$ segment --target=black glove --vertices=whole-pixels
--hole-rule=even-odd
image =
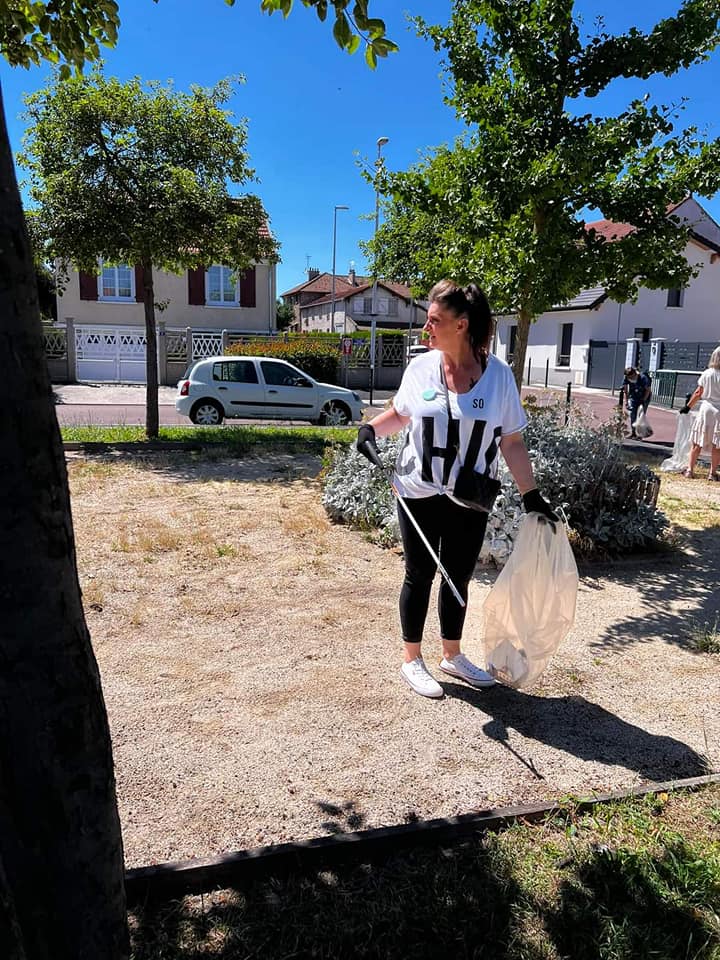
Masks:
[[[358,437],[356,445],[356,449],[373,464],[382,466],[376,442],[376,435],[374,427],[369,423],[363,423],[358,430]]]
[[[553,511],[548,503],[542,496],[537,488],[534,488],[522,495],[522,499],[525,510],[529,513],[536,512],[552,522],[559,522],[559,517]]]
[[[679,413],[682,414],[687,414],[691,411],[689,405],[685,404],[684,406],[679,409]]]

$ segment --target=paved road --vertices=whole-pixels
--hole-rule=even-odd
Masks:
[[[54,386],[58,420],[61,425],[145,425],[145,387],[140,385],[110,385],[71,384]],[[588,412],[596,423],[605,423],[613,416],[618,398],[606,392],[577,387],[572,394],[573,400]],[[650,447],[657,444],[672,445],[676,431],[678,413],[664,408],[650,406],[648,416],[655,433],[646,443]],[[174,408],[175,387],[159,387],[159,413],[161,425],[189,425],[189,420],[177,414]],[[564,401],[564,391],[554,391],[541,388],[523,387],[523,395],[533,394],[543,400],[552,398]],[[367,406],[367,412],[370,416],[381,411],[384,402],[393,395],[393,391],[374,391],[373,406]],[[364,404],[368,405],[368,392],[359,391]],[[234,422],[260,423],[250,420]]]

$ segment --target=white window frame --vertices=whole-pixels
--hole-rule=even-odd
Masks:
[[[220,264],[213,264],[205,273],[205,302],[206,306],[222,308],[236,308],[240,306],[240,284],[239,277],[235,271],[230,267]],[[224,292],[226,275],[231,275],[235,272],[235,282],[234,287],[235,295],[233,301],[225,300],[215,301],[210,299],[210,269],[220,269],[220,285],[221,293]]]
[[[97,279],[98,293],[98,300],[104,302],[119,302],[132,303],[136,302],[135,273],[135,268],[127,264],[109,265],[105,265],[101,259],[98,263],[100,271]],[[119,286],[117,272],[118,268],[125,268],[129,270],[130,276],[130,296],[120,296],[116,294],[111,296],[105,295],[103,291],[104,286],[103,281],[103,275],[105,271],[114,271],[114,287],[117,292]]]
[[[566,370],[571,369],[572,363],[572,353],[574,329],[574,321],[565,321],[560,323],[558,328],[556,360],[555,369]],[[568,354],[561,354],[562,348],[563,330],[565,326],[571,326],[570,351]],[[561,363],[562,357],[567,357],[567,363]]]

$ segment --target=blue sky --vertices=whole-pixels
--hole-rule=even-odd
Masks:
[[[247,78],[231,104],[236,116],[249,118],[249,151],[260,181],[254,189],[261,195],[282,248],[278,276],[279,293],[304,280],[307,265],[331,270],[334,204],[347,204],[351,210],[338,212],[336,272],[346,272],[352,260],[361,274],[366,267],[357,243],[373,234],[374,195],[357,170],[357,155],[374,160],[378,136],[390,138],[382,152],[390,169],[405,169],[427,148],[451,140],[459,130],[452,113],[442,102],[439,59],[430,45],[417,38],[405,19],[405,4],[392,0],[371,0],[371,11],[385,19],[388,35],[401,45],[399,53],[380,63],[374,74],[366,67],[361,52],[350,57],[335,46],[328,23],[323,24],[298,1],[289,19],[261,14],[259,0],[239,0],[232,9],[220,0],[120,0],[122,23],[117,47],[106,54],[106,72],[123,78],[139,75],[145,79],[172,80],[180,90],[194,83],[209,86],[225,76],[242,73]],[[720,86],[720,55],[673,78],[654,77],[647,81],[619,81],[589,105],[595,113],[621,110],[631,98],[649,92],[658,103],[691,98],[682,122],[698,124],[711,138],[720,136],[716,93]],[[678,7],[668,0],[582,1],[575,5],[590,33],[595,16],[603,15],[608,32],[621,32],[634,25],[645,30]],[[11,142],[15,151],[21,147],[23,95],[44,85],[49,69],[11,70],[3,60],[0,75]],[[450,0],[414,0],[410,11],[436,23],[447,21]],[[720,198],[703,204],[720,221]]]

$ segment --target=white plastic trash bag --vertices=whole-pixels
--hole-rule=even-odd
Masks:
[[[564,526],[561,522],[551,524],[538,513],[529,513],[521,522],[513,550],[484,603],[485,627],[484,641],[487,669],[498,679],[514,687],[527,687],[538,678],[574,623],[578,582],[577,568]]]
[[[652,435],[653,431],[648,420],[645,410],[642,407],[635,421],[632,425],[638,438],[645,439]]]
[[[661,463],[660,469],[665,472],[681,472],[689,466],[689,457],[691,446],[691,432],[696,413],[682,414],[676,412],[677,418],[677,426],[672,455]]]

